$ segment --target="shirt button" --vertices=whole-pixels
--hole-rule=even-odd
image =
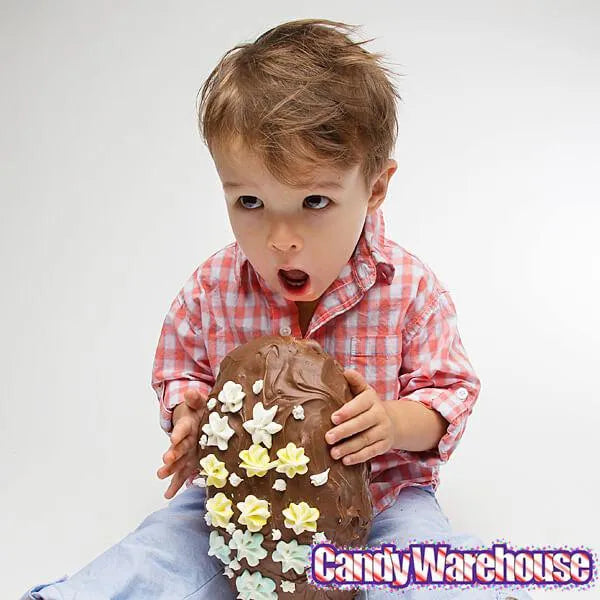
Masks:
[[[461,387],[456,392],[457,395],[459,399],[463,400],[467,398],[468,394],[468,392],[465,388]]]
[[[280,329],[280,335],[284,336],[288,336],[291,335],[291,328],[287,326],[285,326]]]

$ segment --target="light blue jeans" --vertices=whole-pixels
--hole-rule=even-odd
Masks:
[[[236,597],[231,590],[229,580],[223,575],[223,565],[217,558],[208,556],[208,539],[210,531],[203,517],[205,510],[205,490],[194,486],[179,492],[166,507],[152,513],[133,531],[72,576],[30,588],[19,600],[232,600]],[[377,547],[384,543],[394,543],[399,550],[416,541],[444,541],[452,547],[484,547],[483,541],[473,536],[453,534],[448,520],[443,513],[431,487],[404,487],[393,505],[374,518],[367,546]],[[457,586],[453,589],[396,589],[392,591],[386,588],[364,587],[360,594],[360,600],[390,600],[397,598],[412,600],[531,600],[530,595],[524,589],[499,587],[481,588]]]

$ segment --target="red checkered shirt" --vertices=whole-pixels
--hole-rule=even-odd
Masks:
[[[450,423],[436,448],[418,452],[395,449],[371,459],[370,489],[376,514],[389,507],[403,487],[431,485],[437,490],[439,466],[448,460],[463,434],[467,419],[479,394],[480,382],[470,363],[458,333],[455,307],[448,291],[427,265],[385,235],[383,212],[381,208],[368,216],[354,254],[320,300],[304,337],[314,339],[343,366],[360,372],[383,400],[410,399],[438,412]],[[173,301],[163,324],[154,361],[151,384],[158,397],[161,429],[171,435],[173,408],[183,400],[184,391],[193,387],[207,397],[215,383],[221,361],[235,347],[261,335],[292,335],[302,339],[296,304],[268,288],[265,281],[253,268],[236,241],[211,256],[194,271]],[[188,489],[199,473],[197,469],[184,483]]]

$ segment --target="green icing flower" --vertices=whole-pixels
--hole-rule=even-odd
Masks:
[[[213,530],[210,535],[209,540],[209,546],[208,555],[217,557],[220,560],[225,564],[228,565],[230,561],[230,548],[224,541],[224,537],[219,534],[216,530]]]
[[[306,545],[299,545],[296,540],[292,540],[288,543],[282,541],[278,542],[276,549],[272,554],[273,561],[281,563],[282,572],[284,573],[292,569],[298,574],[302,574],[308,565],[308,558],[310,551],[310,546]]]
[[[251,573],[246,569],[236,580],[236,588],[239,593],[237,598],[241,600],[277,600],[278,596],[275,590],[276,585],[274,581],[268,577],[264,577],[258,572]]]
[[[259,533],[252,533],[248,530],[243,531],[236,529],[233,533],[232,537],[229,543],[229,548],[237,551],[237,560],[245,558],[250,566],[255,567],[260,560],[267,556],[267,552],[261,545],[264,539],[263,535]]]

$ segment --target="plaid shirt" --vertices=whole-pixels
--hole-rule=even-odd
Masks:
[[[450,423],[436,448],[419,452],[395,449],[371,459],[370,489],[376,514],[389,507],[403,487],[431,485],[437,490],[439,465],[448,460],[464,432],[467,419],[479,394],[480,382],[470,363],[458,333],[455,307],[448,291],[427,265],[393,241],[385,237],[383,214],[381,207],[367,218],[354,254],[320,300],[304,337],[315,340],[344,367],[358,370],[383,400],[410,399],[438,412]],[[168,435],[172,431],[172,409],[183,400],[184,391],[193,387],[207,397],[215,383],[221,361],[235,347],[261,335],[292,335],[302,339],[295,303],[270,290],[262,278],[253,268],[236,241],[211,256],[195,270],[173,301],[163,324],[154,361],[151,384],[157,395],[160,409],[160,425]],[[185,481],[186,489],[198,475],[198,469]]]

